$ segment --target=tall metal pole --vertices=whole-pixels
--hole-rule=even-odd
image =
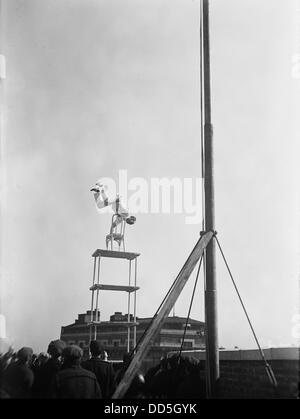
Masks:
[[[214,190],[213,155],[213,128],[211,120],[211,91],[210,68],[210,53],[209,30],[209,0],[203,0],[203,8],[202,12],[203,20],[203,81],[204,103],[204,162],[205,176],[204,180],[205,194],[205,213],[204,217],[205,225],[205,231],[215,230],[215,213]],[[216,279],[215,256],[215,241],[211,240],[206,249],[205,256],[205,280],[206,284],[205,295],[206,350],[207,368],[207,383],[208,397],[213,398],[217,396],[217,381],[219,377],[219,360],[218,337],[217,312],[217,294]]]

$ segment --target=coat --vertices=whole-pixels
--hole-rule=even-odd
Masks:
[[[50,388],[49,395],[51,398],[66,399],[99,399],[102,397],[101,390],[98,384],[96,376],[91,372],[85,369],[80,366],[74,366],[63,369],[57,373],[52,382]]]
[[[105,399],[109,399],[112,395],[116,387],[115,375],[113,367],[110,362],[104,361],[97,357],[93,357],[88,360],[82,363],[82,367],[94,373],[96,376],[102,392],[102,397]]]
[[[59,360],[54,358],[50,358],[45,364],[37,368],[35,372],[35,377],[33,387],[33,398],[47,398],[49,395],[49,391],[50,385],[55,376],[60,370],[62,365]]]
[[[34,375],[33,372],[27,364],[23,364],[17,361],[18,362],[14,362],[8,366],[4,373],[3,382],[3,386],[6,393],[12,398],[31,398],[31,391],[34,379]]]

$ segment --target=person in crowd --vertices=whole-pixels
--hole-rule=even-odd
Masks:
[[[8,351],[5,353],[0,355],[0,380],[3,376],[4,372],[11,361],[14,353],[12,348],[10,347]]]
[[[38,398],[49,398],[49,388],[52,381],[57,372],[61,370],[62,364],[61,356],[63,351],[66,347],[66,343],[61,340],[54,340],[49,343],[47,351],[49,358],[41,357],[41,364],[35,368],[35,378],[33,386],[33,397]]]
[[[147,390],[152,398],[159,398],[163,399],[168,398],[171,390],[171,372],[170,368],[169,361],[166,356],[165,356],[160,359],[159,368],[153,373],[151,373],[151,377],[147,376]]]
[[[48,353],[42,352],[37,356],[36,362],[36,366],[39,367],[43,367],[48,361],[50,357],[50,355]]]
[[[104,350],[102,350],[100,355],[100,359],[104,361],[108,361],[108,353]]]
[[[112,395],[114,391],[116,386],[115,375],[114,370],[112,364],[108,360],[108,355],[106,351],[101,346],[99,342],[93,339],[90,343],[90,352],[91,356],[89,360],[83,362],[82,364],[83,368],[87,369],[95,374],[102,392],[102,397],[105,399],[109,399]]]
[[[13,349],[10,347],[8,351],[5,353],[0,355],[0,399],[9,398],[9,396],[7,392],[5,391],[4,386],[4,375],[7,368],[11,361],[13,354]]]
[[[199,398],[204,399],[206,396],[205,373],[205,363],[200,361],[200,362],[194,358],[182,357],[180,360],[180,373],[178,376],[178,381],[175,390],[174,394],[174,398],[181,399],[187,399],[191,398],[194,399]]]
[[[33,358],[32,357],[31,364],[31,368],[35,374],[43,367],[48,360],[49,359],[49,355],[47,353],[43,352],[41,352]]]
[[[163,362],[164,358],[165,357],[161,357],[159,363],[151,367],[147,370],[144,379],[145,377],[145,391],[148,398],[150,398],[152,395],[152,381],[155,374],[159,371],[161,367],[161,363]]]
[[[160,362],[160,367],[156,372],[153,368],[146,373],[147,381],[147,393],[149,398],[172,399],[205,398],[205,365],[193,358],[181,356],[177,353],[170,356],[162,358]]]
[[[129,352],[125,352],[123,355],[123,361],[120,367],[119,365],[118,368],[116,372],[116,383],[119,384],[123,377],[131,361],[131,355]]]
[[[29,365],[32,370],[34,371],[35,366],[37,362],[38,356],[38,355],[34,353],[31,358],[30,363]]]
[[[63,364],[62,368],[55,376],[50,386],[49,394],[50,398],[67,399],[100,399],[102,396],[100,388],[95,374],[81,367],[80,363],[83,355],[83,350],[78,346],[73,345],[65,347],[62,354],[63,360]]]
[[[145,379],[143,375],[141,372],[137,372],[134,377],[132,381],[130,386],[124,396],[125,399],[137,399],[144,398],[145,396]],[[119,384],[123,377],[132,359],[132,355],[128,352],[126,352],[123,356],[123,362],[122,366],[117,372],[116,376],[116,380],[117,384]]]
[[[3,381],[3,389],[5,393],[9,395],[10,398],[30,398],[34,379],[34,374],[30,367],[31,357],[32,359],[33,352],[32,348],[28,347],[23,347],[17,352],[17,356],[16,361],[10,362],[4,372]]]

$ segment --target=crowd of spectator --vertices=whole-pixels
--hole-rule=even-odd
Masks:
[[[90,342],[90,356],[89,360],[83,360],[83,350],[77,345],[68,345],[60,339],[50,342],[46,353],[34,354],[32,348],[24,347],[15,353],[11,349],[6,353],[0,356],[0,398],[77,399],[110,399],[117,387],[131,361],[131,354],[124,353],[123,362],[118,368],[108,360],[108,355],[105,349],[95,340]],[[145,375],[137,372],[124,398],[134,399],[147,398],[199,398],[199,394],[205,396],[205,381],[203,377],[201,364],[197,360],[175,356],[163,357],[158,365],[148,370]]]

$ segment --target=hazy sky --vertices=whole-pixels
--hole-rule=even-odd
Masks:
[[[1,53],[6,55],[7,77],[2,83],[5,106],[1,164],[2,173],[1,208],[1,311],[6,317],[7,334],[17,346],[29,345],[36,351],[46,350],[49,341],[59,337],[61,326],[72,323],[78,314],[89,309],[94,249],[105,247],[105,235],[109,231],[110,216],[97,213],[89,188],[101,177],[118,178],[119,169],[127,169],[129,178],[142,177],[148,181],[153,177],[197,178],[201,173],[199,123],[199,0],[2,0],[1,19]],[[212,0],[211,5],[212,116],[214,127],[215,154],[216,230],[262,345],[290,344],[296,342],[291,333],[298,308],[299,247],[298,152],[297,138],[299,79],[292,76],[292,56],[300,50],[299,23],[297,19],[297,1],[269,0]],[[199,236],[201,225],[186,225],[185,214],[137,214],[137,224],[127,229],[127,250],[141,252],[138,263],[139,285],[137,312],[139,317],[152,316]],[[251,348],[255,344],[219,254],[217,264],[220,346]],[[115,311],[127,312],[126,297],[102,293],[99,298],[103,320]],[[106,260],[103,273],[108,281],[126,281],[126,264]],[[175,308],[176,315],[186,316],[195,272]],[[193,318],[203,320],[203,279],[199,285],[192,313]]]

